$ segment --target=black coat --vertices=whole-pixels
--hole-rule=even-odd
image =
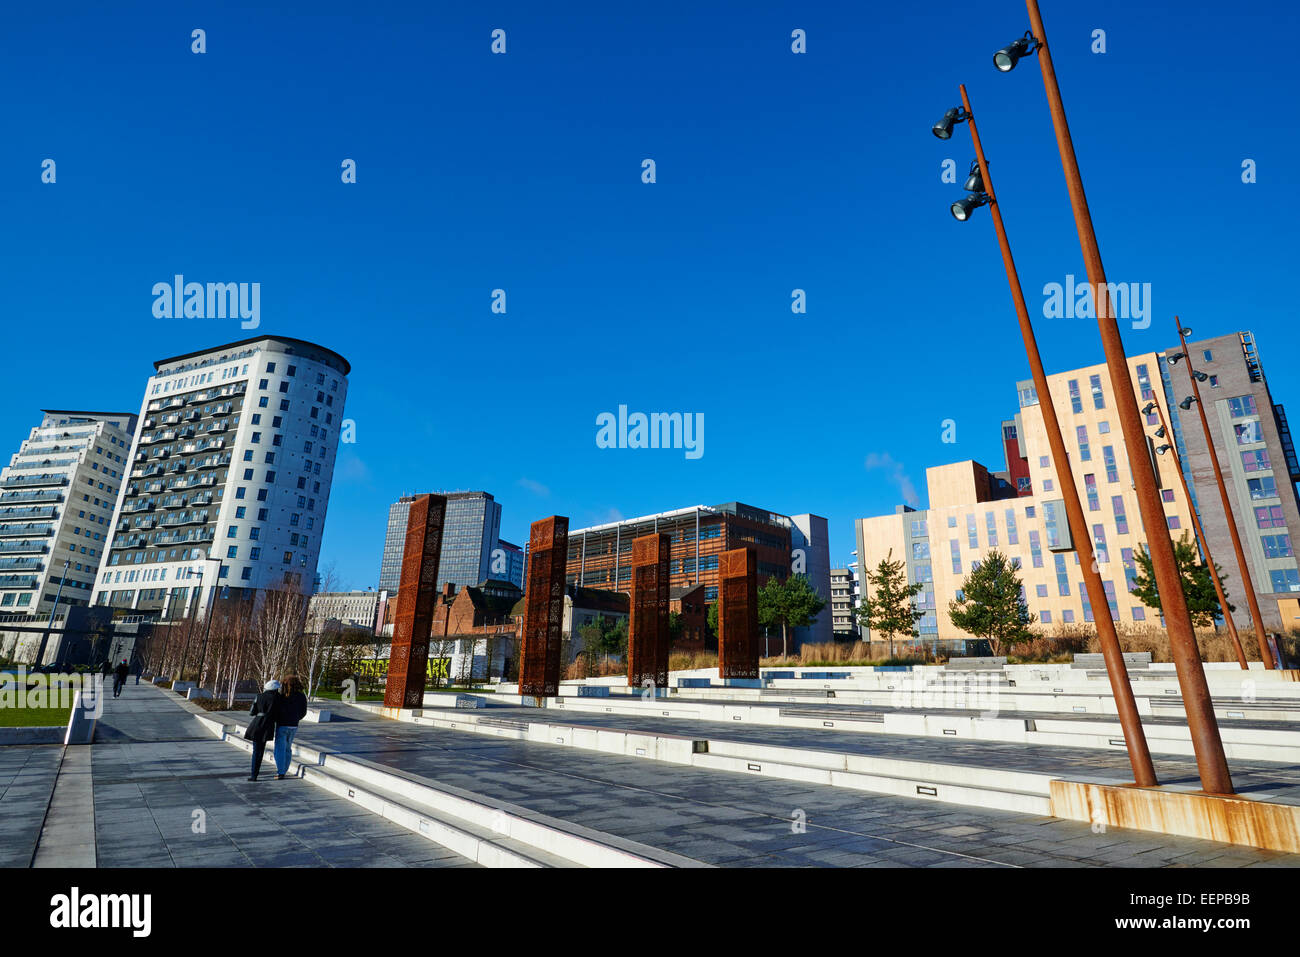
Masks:
[[[124,682],[128,676],[129,672],[129,667],[125,664],[120,664],[114,669],[114,673],[118,679]]]
[[[280,712],[280,704],[282,697],[278,691],[264,691],[257,696],[250,709],[250,715],[255,716],[261,715],[265,717],[253,739],[264,741],[274,736]]]
[[[304,693],[298,691],[287,697],[280,695],[279,712],[277,716],[277,727],[296,727],[307,712],[307,700]]]

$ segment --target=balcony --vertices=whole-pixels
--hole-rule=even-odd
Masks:
[[[21,476],[11,475],[0,479],[0,486],[5,488],[38,486],[66,486],[69,480],[67,476],[62,474],[44,474],[42,475]]]
[[[38,583],[37,577],[33,575],[6,575],[0,574],[0,588],[21,588],[25,589],[36,588]]]
[[[0,570],[22,570],[41,571],[43,568],[43,563],[41,559],[36,557],[10,557],[8,558],[0,558]]]
[[[53,532],[54,526],[50,523],[27,523],[23,524],[0,524],[0,538],[39,536],[50,536]]]
[[[0,541],[0,553],[20,553],[43,554],[48,553],[49,549],[48,543],[40,541],[28,540],[30,541],[12,541],[6,542]]]

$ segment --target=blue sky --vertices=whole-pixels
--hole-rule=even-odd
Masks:
[[[946,211],[961,188],[940,182],[941,161],[972,159],[966,128],[943,144],[928,129],[968,83],[1032,311],[1046,284],[1084,273],[1036,62],[998,75],[990,54],[1028,27],[1020,0],[935,4],[713,3],[311,3],[295,11],[173,1],[155,3],[22,5],[8,11],[0,45],[5,149],[0,152],[0,290],[11,344],[0,414],[0,449],[15,449],[43,407],[137,409],[153,360],[249,336],[234,320],[154,319],[150,287],[179,271],[195,281],[260,281],[263,332],[320,341],[354,364],[346,415],[357,422],[357,442],[340,451],[321,557],[353,588],[375,583],[387,504],[401,493],[434,488],[491,490],[504,505],[503,535],[522,544],[530,521],[558,512],[577,526],[692,504],[740,500],[787,513],[811,511],[829,518],[833,563],[848,561],[854,518],[893,510],[904,478],[923,491],[926,466],[970,457],[1001,468],[998,422],[1015,411],[1014,381],[1029,377],[987,211],[960,225]],[[1130,353],[1170,346],[1175,312],[1201,336],[1253,329],[1276,397],[1300,404],[1293,291],[1297,246],[1289,209],[1300,139],[1291,116],[1295,72],[1268,44],[1300,27],[1292,3],[1044,2],[1044,14],[1109,279],[1152,283],[1153,326],[1124,334]],[[595,416],[618,408],[704,413],[706,451],[598,449]],[[1036,319],[1049,372],[1102,361],[1093,320]],[[941,444],[941,421],[956,419],[958,444]],[[506,30],[507,54],[490,53],[492,29]],[[794,288],[807,291],[807,315],[790,313]],[[357,184],[339,181],[344,158],[358,162]],[[206,30],[207,53],[190,53],[193,28]],[[807,31],[807,54],[790,52],[793,29]],[[57,183],[40,183],[43,159],[57,161]],[[1258,163],[1258,183],[1240,182],[1245,158]],[[656,160],[657,183],[640,182],[644,158]],[[1107,53],[1091,53],[1092,30],[1105,29]],[[495,288],[506,290],[507,314],[490,312]]]

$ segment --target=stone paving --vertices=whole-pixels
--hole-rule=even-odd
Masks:
[[[1095,835],[1088,824],[1030,815],[978,809],[689,767],[565,747],[387,721],[360,709],[334,706],[340,721],[302,727],[298,739],[311,747],[331,748],[600,830],[709,863],[726,866],[1001,867],[1032,866],[1065,867],[1110,865],[1144,867],[1300,866],[1300,856],[1119,829]]]
[[[94,860],[98,867],[474,867],[473,862],[299,778],[278,779],[264,770],[258,782],[248,782],[249,757],[205,732],[178,696],[149,685],[131,685],[119,699],[107,698],[94,745],[68,750],[89,757],[92,784],[79,805],[61,810],[78,829],[93,821]],[[62,747],[0,748],[0,801],[0,865],[27,866],[51,796]],[[77,839],[48,828],[36,855],[50,842],[69,846]],[[67,858],[49,861],[56,866],[72,866],[85,862]]]
[[[32,862],[44,819],[55,785],[63,750],[62,745],[0,746],[0,867],[28,867]]]
[[[654,733],[896,758],[1071,776],[1086,774],[1094,780],[1132,781],[1131,765],[1122,747],[1112,751],[1053,745],[1027,745],[1010,742],[887,735],[882,733],[796,728],[646,715],[618,714],[498,705],[492,708],[492,717],[638,730]],[[1238,794],[1263,797],[1283,803],[1300,803],[1300,766],[1273,762],[1233,759],[1229,763]],[[1200,786],[1194,756],[1152,755],[1160,783]]]

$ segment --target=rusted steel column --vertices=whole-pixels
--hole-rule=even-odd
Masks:
[[[1038,57],[1088,278],[1092,288],[1099,330],[1135,487],[1168,633],[1202,786],[1207,793],[1230,794],[1234,792],[1219,730],[1176,563],[1172,544],[1147,447],[1120,332],[1112,311],[1105,274],[1037,0],[1026,0],[1032,31],[1040,46]]]
[[[533,523],[530,530],[530,558],[526,585],[519,690],[523,696],[544,697],[558,694],[562,637],[568,542],[568,517],[553,516]]]
[[[1273,669],[1275,664],[1267,639],[1250,571],[1246,559],[1212,435],[1196,378],[1184,330],[1178,317],[1175,317],[1188,374],[1199,415],[1233,547],[1255,632],[1265,669]],[[1226,618],[1231,617],[1225,606],[1223,610]]]
[[[720,678],[759,678],[759,663],[757,575],[756,551],[747,547],[723,552],[719,556],[718,624],[719,674]]]
[[[419,708],[423,706],[430,635],[437,593],[436,582],[440,558],[446,498],[435,495],[422,495],[410,504],[407,526],[384,703],[388,708]]]
[[[1168,441],[1173,463],[1190,510],[1195,533],[1199,542],[1210,572],[1220,606],[1241,668],[1248,669],[1248,665],[1233,618],[1228,609],[1228,603],[1204,532],[1187,483],[1183,472],[1174,437],[1163,414],[1163,410],[1158,400],[1152,400],[1158,414],[1161,428],[1164,432]]]
[[[637,537],[633,542],[630,611],[628,633],[628,687],[641,688],[647,680],[652,682],[655,689],[667,688],[668,684],[668,657],[670,638],[668,626],[669,608],[669,563],[671,536],[665,533]]]
[[[1109,605],[1093,550],[1088,528],[1031,322],[973,113],[965,86],[960,85],[963,106],[968,116],[971,135],[996,232],[1027,356],[1038,397],[1053,463],[1064,502],[1068,525],[1078,557],[1086,591],[1091,605],[1111,687],[1136,783],[1143,786],[1153,786],[1158,783]]]

